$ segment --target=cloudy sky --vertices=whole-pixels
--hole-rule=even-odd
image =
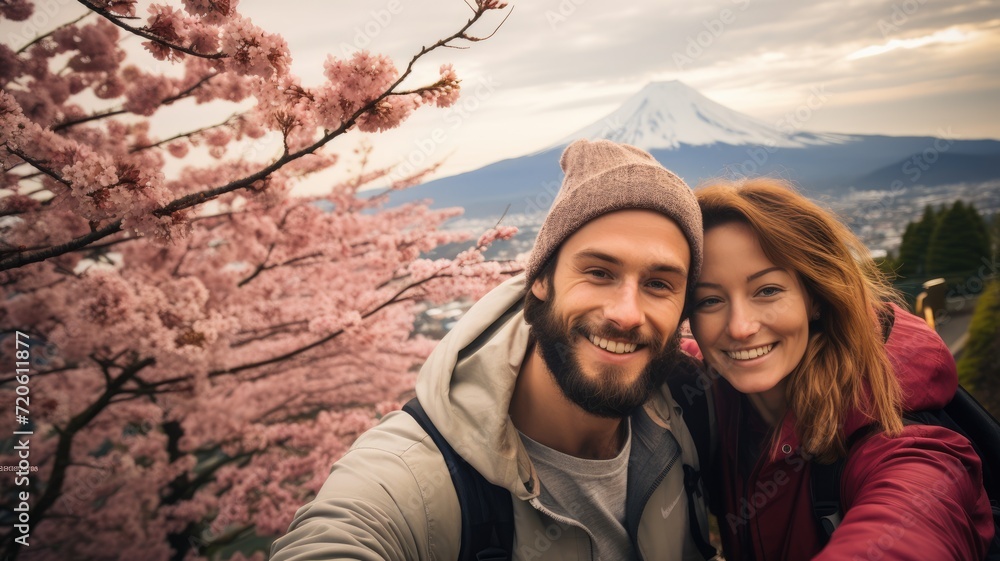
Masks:
[[[960,138],[1000,138],[1000,0],[847,0],[804,2],[792,0],[512,0],[513,12],[493,37],[463,50],[443,49],[419,64],[412,85],[435,76],[440,63],[453,62],[463,82],[463,98],[455,109],[422,109],[398,130],[373,140],[379,159],[388,162],[428,151],[433,159],[447,158],[439,175],[447,175],[548,147],[568,134],[598,120],[650,81],[679,79],[718,102],[768,122],[776,122],[806,104],[817,90],[825,94],[824,103],[799,125],[808,131],[902,135],[948,135]],[[293,70],[308,84],[319,83],[326,54],[340,55],[361,48],[388,54],[402,67],[420,47],[460,28],[471,12],[462,0],[242,0],[238,8],[266,29],[284,35],[293,55]],[[503,17],[495,12],[474,30],[488,35]],[[360,138],[350,134],[341,145],[346,149]]]
[[[549,146],[575,130],[599,120],[649,81],[679,79],[722,104],[772,123],[808,102],[813,91],[825,91],[827,101],[802,124],[803,130],[898,135],[950,135],[961,138],[1000,138],[1000,1],[902,0],[870,0],[803,2],[788,0],[723,0],[671,2],[660,0],[514,0],[511,16],[492,38],[463,50],[445,50],[421,66],[427,77],[443,61],[452,61],[464,82],[465,98],[455,110],[424,110],[377,148],[386,154],[406,156],[428,146],[429,130],[444,128],[445,139],[435,143],[434,157],[448,157],[442,173],[461,171]],[[326,52],[337,54],[360,46],[388,54],[402,65],[419,47],[460,26],[469,11],[461,0],[352,0],[348,2],[243,0],[239,8],[263,25],[286,36],[295,58],[294,70],[306,81],[316,81]],[[481,22],[479,31],[487,35],[500,17]]]

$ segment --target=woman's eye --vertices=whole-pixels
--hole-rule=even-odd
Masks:
[[[764,287],[759,290],[758,294],[765,297],[775,296],[781,293],[782,289],[773,286]]]
[[[703,308],[712,306],[721,302],[721,299],[714,297],[707,297],[701,300],[696,303],[695,308]]]

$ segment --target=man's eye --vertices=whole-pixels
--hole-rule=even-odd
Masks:
[[[672,285],[664,281],[660,280],[654,280],[649,282],[649,286],[654,289],[659,290],[668,290],[672,289]]]
[[[585,273],[596,278],[605,279],[611,277],[607,272],[602,270],[597,269],[595,270],[590,270]]]

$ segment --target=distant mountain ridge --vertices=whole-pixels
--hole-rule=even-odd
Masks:
[[[650,83],[606,117],[578,130],[547,149],[520,157],[500,161],[466,173],[435,180],[391,195],[390,204],[430,198],[434,207],[464,206],[467,218],[499,217],[503,214],[532,214],[546,211],[558,191],[562,176],[558,163],[562,148],[577,138],[603,138],[634,145],[649,151],[659,162],[694,186],[712,178],[769,175],[795,181],[808,196],[838,196],[854,190],[894,190],[901,186],[933,186],[1000,179],[1000,140],[960,140],[929,137],[904,137],[788,132],[727,108],[679,82]]]

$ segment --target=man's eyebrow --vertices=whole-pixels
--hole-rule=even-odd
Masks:
[[[775,266],[757,272],[750,275],[745,279],[749,282],[774,271],[785,271],[785,268]],[[721,289],[721,285],[715,283],[699,282],[694,287],[703,287]]]
[[[615,256],[596,250],[583,250],[574,255],[574,258],[581,259],[594,259],[606,262],[614,265],[621,266],[623,262]]]
[[[608,263],[617,266],[622,266],[623,262],[618,258],[612,255],[596,250],[583,250],[574,255],[574,259],[594,259]],[[675,273],[683,276],[687,276],[687,270],[680,266],[663,263],[657,263],[648,268],[648,272]]]

